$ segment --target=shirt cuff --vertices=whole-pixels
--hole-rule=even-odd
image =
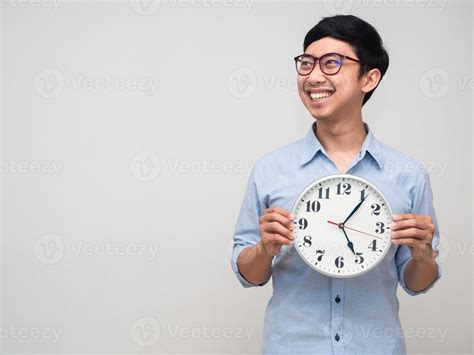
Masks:
[[[424,289],[419,291],[414,291],[409,288],[406,284],[405,277],[405,270],[408,263],[412,258],[412,257],[408,258],[408,260],[404,263],[400,269],[399,274],[399,281],[401,286],[409,295],[414,296],[426,293],[427,292],[435,285],[440,278],[442,273],[441,270],[441,264],[439,261],[439,253],[435,258],[436,263],[437,267],[437,275],[433,282],[430,285]]]
[[[268,283],[268,282],[270,278],[264,283],[260,284],[256,284],[252,283],[245,279],[241,273],[239,271],[237,261],[239,256],[243,249],[253,245],[242,245],[240,246],[235,246],[233,250],[231,261],[232,268],[235,274],[242,285],[242,286],[246,288],[263,286]]]

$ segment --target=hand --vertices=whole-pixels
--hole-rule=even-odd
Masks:
[[[391,225],[391,231],[392,243],[398,245],[405,245],[409,247],[413,259],[418,262],[422,261],[427,262],[434,263],[434,258],[436,254],[432,247],[432,241],[435,229],[431,216],[427,215],[406,214],[392,215],[393,221]]]
[[[279,207],[273,207],[265,210],[263,215],[260,218],[260,233],[262,250],[269,256],[274,256],[280,252],[282,245],[286,245],[291,246],[293,242],[293,222],[294,216],[288,211]]]

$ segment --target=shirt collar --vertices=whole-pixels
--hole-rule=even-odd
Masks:
[[[301,165],[305,165],[307,163],[320,151],[328,157],[328,155],[324,149],[324,148],[316,136],[314,132],[316,127],[317,122],[313,122],[311,126],[303,141],[300,163]],[[364,126],[366,130],[367,134],[362,145],[359,155],[362,159],[367,153],[374,159],[380,169],[382,166],[381,151],[380,142],[378,142],[368,124],[364,122]]]

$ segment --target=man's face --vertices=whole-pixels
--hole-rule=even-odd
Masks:
[[[299,95],[304,104],[313,117],[319,119],[337,118],[352,114],[356,111],[360,111],[364,94],[361,89],[362,87],[362,79],[358,79],[360,64],[354,61],[345,59],[338,73],[334,75],[327,75],[322,72],[318,61],[310,75],[305,76],[297,75],[297,79]],[[325,37],[310,44],[304,52],[318,58],[327,53],[333,52],[348,56],[355,59],[359,59],[350,45],[346,42],[329,37]],[[327,98],[317,99],[311,97],[311,93],[314,94],[321,91],[330,91],[331,95]]]

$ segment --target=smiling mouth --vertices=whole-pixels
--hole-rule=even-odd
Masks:
[[[311,101],[316,102],[320,102],[325,101],[334,94],[334,91],[326,91],[315,93],[313,93],[309,91],[306,92]]]

